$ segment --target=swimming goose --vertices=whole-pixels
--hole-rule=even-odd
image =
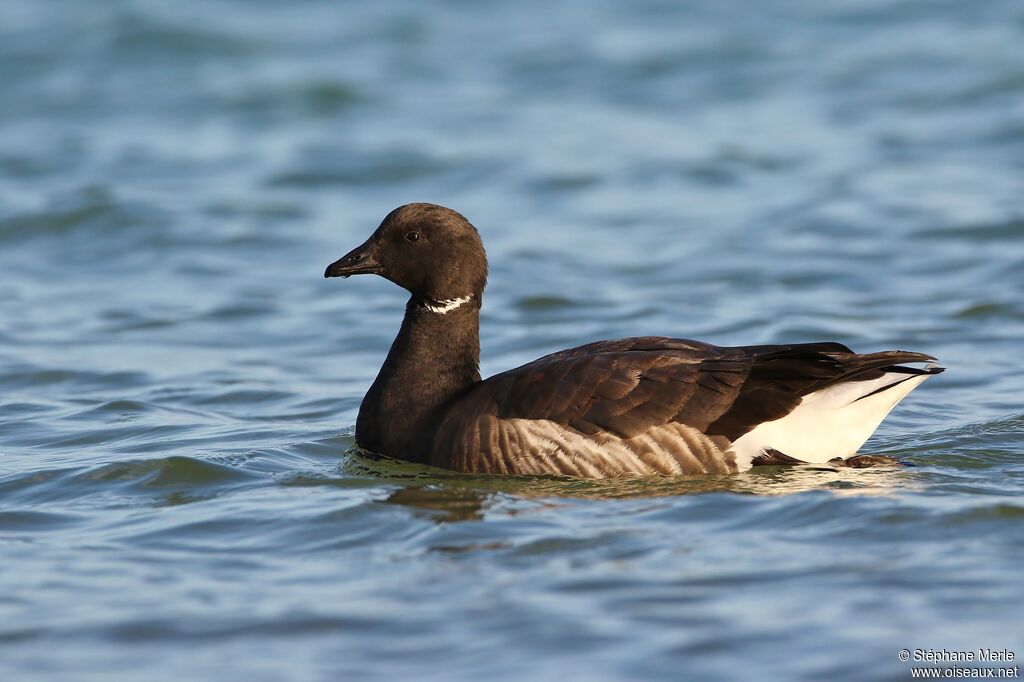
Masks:
[[[695,341],[655,336],[602,341],[564,350],[482,381],[479,372],[479,316],[487,275],[487,259],[478,231],[460,213],[442,206],[414,202],[391,211],[368,240],[326,268],[325,278],[377,273],[410,292],[402,326],[381,369],[360,406],[356,426],[356,445],[371,452],[468,473],[505,474],[549,474],[598,478],[741,472],[759,463],[801,462],[816,463],[852,457],[896,404],[927,377],[942,371],[929,355],[899,350],[857,355],[839,342],[723,347]],[[926,364],[921,369],[901,363]]]

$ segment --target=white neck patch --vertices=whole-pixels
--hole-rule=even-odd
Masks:
[[[437,301],[424,302],[421,307],[430,312],[441,314],[446,314],[458,308],[472,299],[472,294],[466,296],[457,298]]]

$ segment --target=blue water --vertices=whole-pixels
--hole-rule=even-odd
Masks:
[[[957,1],[405,2],[388,3],[6,0],[0,1],[0,680],[638,680],[909,680],[898,650],[1007,648],[1024,657],[1024,405],[1024,4],[1015,0]],[[391,208],[412,200],[458,208],[481,229],[492,263],[481,329],[485,375],[571,345],[625,335],[664,334],[730,344],[836,340],[866,351],[901,347],[935,354],[949,369],[908,397],[864,449],[904,458],[912,468],[857,470],[767,468],[739,476],[627,482],[475,478],[365,458],[352,451],[355,413],[397,330],[405,297],[383,279],[323,280],[323,267],[365,238]]]

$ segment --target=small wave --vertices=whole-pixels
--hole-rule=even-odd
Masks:
[[[436,158],[402,150],[362,153],[356,150],[332,150],[307,150],[291,168],[273,175],[268,181],[271,186],[315,188],[336,185],[369,185],[402,182],[440,173],[448,169],[449,165]]]
[[[181,22],[162,17],[156,12],[121,11],[111,26],[112,30],[107,38],[113,51],[121,56],[121,60],[158,59],[196,60],[212,57],[234,57],[254,53],[260,46],[251,38],[241,36],[199,21]]]
[[[189,501],[217,495],[241,485],[249,485],[263,481],[270,483],[267,477],[237,466],[226,465],[195,458],[176,455],[164,458],[114,462],[92,467],[58,467],[8,475],[0,479],[0,492],[9,503],[25,505],[51,505],[88,499],[91,506],[140,502],[147,505],[157,502]]]
[[[101,372],[76,369],[68,369],[46,368],[24,364],[12,367],[0,375],[0,387],[8,389],[21,389],[30,388],[37,389],[42,386],[51,386],[65,384],[84,389],[105,388],[121,388],[145,385],[151,379],[147,373],[132,371]]]
[[[0,530],[15,532],[29,531],[34,532],[63,529],[81,522],[81,517],[66,513],[49,512],[34,510],[16,510],[14,511],[0,511]]]
[[[165,215],[154,206],[117,200],[110,190],[103,187],[88,187],[56,201],[50,206],[43,210],[15,215],[0,219],[0,243],[63,237],[78,234],[94,240],[106,236],[138,233],[144,227],[150,229],[169,229],[169,224],[165,219]]]
[[[91,469],[77,477],[79,481],[98,482],[126,482],[148,488],[155,488],[173,486],[196,486],[215,485],[227,482],[251,480],[253,475],[239,468],[183,456],[172,456],[165,458],[112,463]]]
[[[352,84],[334,79],[302,79],[269,86],[258,83],[251,87],[224,96],[227,106],[236,113],[244,117],[253,117],[262,122],[267,119],[282,118],[295,119],[297,114],[301,116],[321,117],[334,116],[364,100],[363,94]]]
[[[1024,220],[1011,220],[1006,222],[985,223],[966,225],[955,225],[947,227],[931,227],[914,232],[912,236],[921,238],[963,240],[982,242],[989,241],[1019,240],[1024,239]]]

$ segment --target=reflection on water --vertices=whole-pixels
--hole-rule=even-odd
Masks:
[[[484,493],[467,488],[411,486],[399,489],[389,494],[384,501],[390,504],[402,505],[414,509],[426,510],[433,513],[428,517],[438,522],[452,522],[482,519],[488,497]]]
[[[913,470],[902,465],[865,468],[849,468],[824,465],[761,466],[737,475],[710,475],[695,477],[655,477],[623,479],[587,480],[556,476],[491,476],[462,474],[432,467],[394,460],[352,447],[339,470],[346,475],[366,475],[387,482],[401,483],[404,487],[388,495],[386,502],[442,512],[434,518],[439,521],[456,521],[482,518],[490,496],[507,495],[528,499],[570,498],[595,499],[649,498],[712,493],[731,493],[755,495],[784,495],[812,491],[829,491],[835,494],[878,496],[921,489],[921,484],[915,480]]]

